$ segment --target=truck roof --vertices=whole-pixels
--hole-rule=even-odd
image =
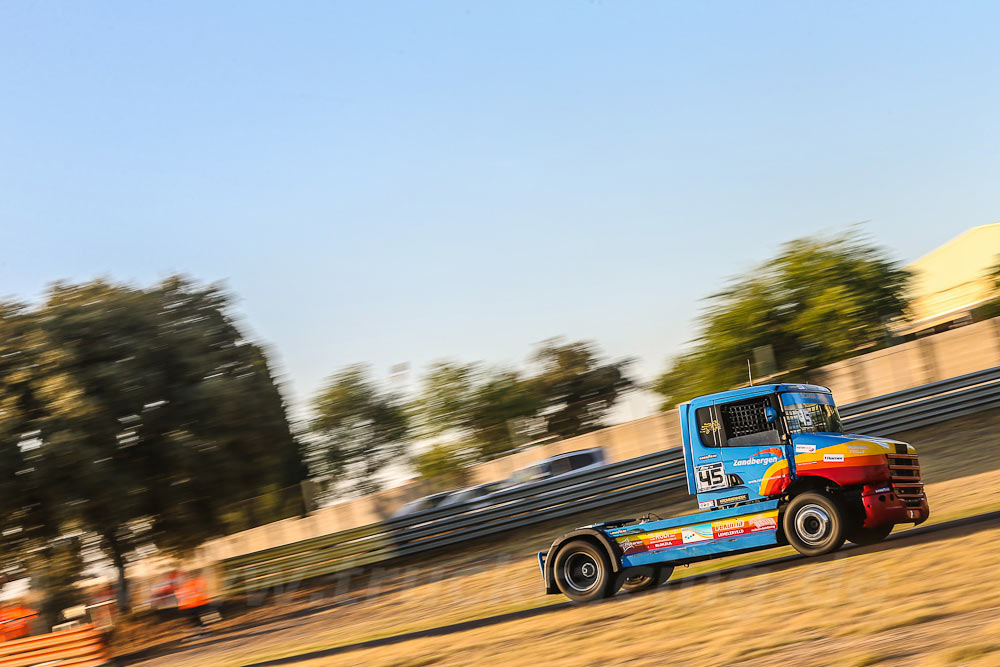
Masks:
[[[768,393],[785,392],[809,392],[832,393],[828,387],[818,385],[794,383],[781,383],[779,384],[765,384],[739,388],[700,396],[685,403],[696,401],[702,403],[721,400],[725,401],[756,396]]]

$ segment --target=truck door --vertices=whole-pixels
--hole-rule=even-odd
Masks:
[[[789,462],[791,441],[781,433],[777,395],[767,394],[750,398],[712,404],[712,411],[716,432],[713,437],[717,444],[720,464],[713,467],[701,466],[696,472],[700,507],[722,507],[760,499],[780,493],[790,481]]]

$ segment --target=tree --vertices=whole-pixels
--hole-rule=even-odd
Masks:
[[[422,386],[420,396],[410,407],[418,433],[422,436],[430,438],[452,432],[461,432],[467,437],[471,437],[477,405],[476,398],[477,387],[481,381],[483,370],[479,364],[466,364],[448,361],[433,362],[422,379]]]
[[[996,264],[987,270],[987,280],[992,292],[992,298],[984,304],[976,309],[975,316],[979,319],[986,319],[1000,316],[1000,255],[998,255]]]
[[[363,365],[353,365],[345,368],[332,376],[313,402],[314,417],[311,424],[312,440],[309,446],[309,463],[314,475],[328,478],[330,489],[345,477],[351,477],[356,490],[362,493],[371,493],[381,488],[376,474],[405,453],[408,428],[406,411],[402,403],[396,396],[380,390],[369,377],[368,369]]]
[[[494,369],[484,372],[473,394],[473,408],[470,415],[470,420],[477,461],[490,460],[506,453],[524,443],[518,433],[519,424],[530,420],[536,416],[542,404],[535,385],[516,370],[504,369]]]
[[[487,368],[479,364],[466,364],[446,361],[433,364],[423,379],[420,396],[413,409],[421,434],[428,437],[448,435],[471,451],[473,460],[484,461],[500,456],[525,443],[529,434],[533,437],[552,435],[562,438],[575,436],[603,426],[608,413],[623,392],[633,385],[625,373],[628,360],[601,364],[593,343],[582,342],[564,343],[556,338],[541,344],[532,356],[534,374],[507,368]]]
[[[284,406],[262,350],[247,340],[231,319],[229,297],[216,287],[202,287],[179,277],[145,290],[98,281],[78,285],[56,284],[40,309],[5,312],[5,325],[26,330],[19,373],[3,389],[3,399],[20,401],[20,421],[4,429],[2,448],[5,454],[20,450],[25,459],[29,491],[35,493],[34,508],[48,538],[69,533],[93,533],[119,573],[120,606],[129,608],[124,573],[129,554],[136,546],[150,544],[161,550],[182,552],[226,531],[223,509],[245,498],[297,483],[304,473],[299,448],[288,427]]]
[[[24,554],[40,553],[60,535],[60,511],[64,506],[57,489],[47,482],[46,460],[42,458],[36,423],[43,411],[39,394],[40,384],[36,370],[40,364],[39,333],[32,325],[29,309],[19,303],[0,304],[0,535],[0,567],[7,572],[25,568]]]
[[[541,407],[535,386],[516,370],[499,368],[487,368],[482,365],[442,361],[433,364],[423,378],[420,396],[411,407],[420,433],[426,437],[448,436],[454,441],[462,443],[462,454],[473,461],[486,461],[508,452],[517,446],[516,424],[521,420],[533,418]]]
[[[444,491],[465,486],[469,480],[469,464],[468,449],[460,444],[451,445],[435,444],[429,448],[411,457],[411,464],[422,480],[426,482],[432,492]]]
[[[558,339],[551,339],[542,343],[535,352],[533,359],[540,367],[540,372],[533,378],[544,405],[542,415],[546,422],[546,434],[567,438],[592,431],[604,426],[608,413],[623,393],[634,386],[626,371],[631,362],[627,359],[600,365],[594,344],[582,341],[565,343]]]
[[[778,256],[746,275],[734,278],[722,292],[712,295],[698,322],[700,332],[691,351],[674,358],[669,368],[658,380],[654,388],[665,397],[664,410],[693,396],[729,388],[746,380],[746,360],[753,358],[754,349],[769,345],[781,369],[806,371],[887,343],[887,322],[904,315],[909,273],[890,260],[883,249],[873,246],[864,238],[852,232],[829,238],[801,239],[785,244]]]

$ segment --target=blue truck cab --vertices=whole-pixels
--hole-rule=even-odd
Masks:
[[[547,593],[561,592],[574,601],[587,601],[612,595],[620,589],[635,593],[665,583],[676,565],[786,544],[809,556],[833,552],[846,540],[867,545],[885,538],[897,523],[922,523],[929,514],[915,450],[906,443],[879,437],[845,434],[832,394],[827,387],[805,384],[771,384],[743,388],[699,397],[679,406],[687,492],[697,497],[699,513],[660,520],[625,519],[584,526],[562,535],[537,557]]]

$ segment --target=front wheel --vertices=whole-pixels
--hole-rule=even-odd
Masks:
[[[665,566],[646,566],[633,568],[626,572],[622,589],[625,593],[636,593],[658,587],[665,583],[672,574],[674,567],[667,565]]]
[[[840,504],[831,497],[816,492],[808,492],[793,498],[785,510],[782,522],[783,531],[788,541],[797,551],[807,556],[823,555],[837,550],[845,541],[845,516]]]
[[[865,528],[859,525],[847,531],[847,540],[859,546],[868,546],[879,542],[886,538],[892,531],[894,524],[886,524],[870,528]]]
[[[554,570],[556,585],[562,593],[572,600],[580,602],[586,602],[612,596],[617,590],[618,578],[614,576],[607,556],[599,547],[588,541],[582,540],[573,540],[558,551],[554,565]]]

